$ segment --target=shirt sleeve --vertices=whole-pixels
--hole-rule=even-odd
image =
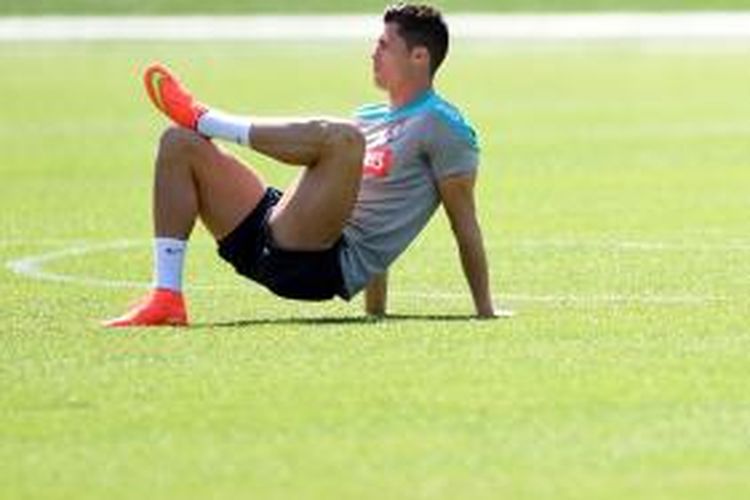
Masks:
[[[439,113],[431,113],[425,139],[425,149],[431,168],[437,179],[460,174],[468,174],[473,172],[478,168],[479,158],[479,151],[474,130],[463,119],[446,117]]]

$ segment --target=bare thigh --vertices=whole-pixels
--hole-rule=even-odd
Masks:
[[[199,213],[202,221],[217,241],[225,237],[241,223],[252,211],[263,197],[266,187],[262,179],[254,170],[239,159],[215,146],[215,153],[209,168],[213,170],[200,177],[198,184],[199,194]]]
[[[291,186],[287,189],[279,203],[273,210],[269,223],[275,243],[281,247],[292,250],[319,250],[329,248],[339,239],[356,201],[360,184],[362,159],[364,152],[364,141],[360,133],[351,125],[343,123],[331,123],[326,133],[323,150],[317,163],[305,169]]]

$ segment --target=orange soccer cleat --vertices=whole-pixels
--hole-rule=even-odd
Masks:
[[[153,326],[187,326],[188,322],[184,298],[182,293],[167,289],[155,288],[123,316],[102,322],[103,326],[110,327]]]
[[[166,67],[158,63],[151,63],[144,73],[144,83],[149,97],[154,105],[177,124],[196,131],[198,118],[207,111],[207,107],[196,101],[190,92],[184,87],[176,76]]]

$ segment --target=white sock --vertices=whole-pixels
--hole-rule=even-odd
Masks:
[[[242,145],[249,146],[249,137],[252,126],[250,118],[231,115],[215,110],[209,110],[198,118],[197,127],[198,132],[205,136],[222,139]]]
[[[184,265],[184,260],[187,243],[186,241],[172,238],[164,238],[156,237],[154,245],[154,286],[157,288],[164,288],[179,292],[182,290],[182,276]]]

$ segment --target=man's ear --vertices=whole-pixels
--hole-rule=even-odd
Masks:
[[[426,47],[418,46],[412,49],[411,57],[413,61],[417,62],[426,66],[429,66],[430,62],[430,56],[429,52]]]

